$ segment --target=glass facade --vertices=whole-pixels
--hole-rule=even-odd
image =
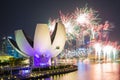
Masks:
[[[20,55],[16,50],[15,51],[8,41],[8,38],[10,38],[14,39],[14,36],[10,36],[6,37],[3,37],[1,43],[1,51],[9,55],[14,57],[15,58],[20,58],[24,56]]]

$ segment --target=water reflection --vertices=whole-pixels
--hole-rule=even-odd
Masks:
[[[73,72],[65,74],[58,75],[52,76],[51,77],[42,79],[43,80],[120,80],[120,64],[114,63],[110,63],[96,64],[88,64],[81,62],[79,62],[78,65],[78,71]]]
[[[105,63],[103,64],[96,64],[92,66],[91,67],[91,72],[89,73],[93,74],[89,76],[91,76],[91,80],[120,80],[120,64],[114,63]]]

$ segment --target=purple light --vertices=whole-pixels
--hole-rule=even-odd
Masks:
[[[54,33],[52,37],[50,35],[49,29],[47,24],[37,24],[34,37],[34,41],[33,41],[29,38],[27,37],[23,31],[24,30],[17,30],[15,31],[15,35],[16,43],[19,49],[18,51],[24,54],[26,54],[27,57],[30,57],[30,66],[44,66],[44,65],[46,66],[51,65],[51,59],[52,57],[56,57],[63,49],[65,44],[66,37],[65,33],[66,34],[64,25],[60,22],[58,22],[55,27],[56,27],[54,31]],[[59,49],[56,49],[56,46],[59,46]],[[15,47],[14,47],[12,48],[17,48]],[[55,38],[52,38],[53,37]],[[34,43],[31,43],[32,42]]]
[[[46,54],[39,55],[35,55],[34,58],[34,66],[49,66],[50,65],[49,62],[51,58],[51,55],[50,57],[49,52],[46,52]]]
[[[30,73],[30,70],[21,70],[20,73],[21,75],[25,76]]]

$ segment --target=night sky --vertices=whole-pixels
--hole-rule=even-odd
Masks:
[[[89,8],[93,8],[96,11],[98,11],[99,17],[100,19],[101,17],[101,22],[103,22],[107,20],[114,24],[115,26],[115,27],[111,33],[110,35],[111,39],[111,40],[116,41],[120,41],[120,0],[0,0],[0,37],[10,35],[14,33],[14,30],[21,29],[25,30],[26,33],[33,37],[34,31],[37,23],[48,23],[48,21],[50,18],[55,19],[59,18],[59,11],[61,10],[64,14],[68,13],[72,13],[77,8],[75,7],[81,8],[85,7],[85,6],[87,3]]]

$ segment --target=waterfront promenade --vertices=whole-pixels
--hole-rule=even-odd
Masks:
[[[45,68],[33,67],[29,68],[31,67],[21,68],[11,68],[13,69],[7,68],[8,69],[4,70],[4,73],[0,76],[0,80],[12,80],[10,79],[15,80],[24,80],[29,79],[27,80],[33,79],[31,80],[38,79],[48,77],[55,75],[58,75],[67,73],[72,72],[77,70],[77,66],[71,65],[66,65],[62,66],[53,66]]]
[[[16,76],[18,75],[15,76],[14,74],[13,78],[14,76],[13,80],[22,80],[20,79],[24,80],[28,79],[29,80],[35,80],[33,79],[40,80],[120,80],[120,64],[115,62],[116,63],[89,63],[79,62],[78,65],[77,70],[76,68],[72,68],[72,67],[62,69],[58,69],[51,71],[50,70],[46,71],[35,71],[31,73],[31,74],[27,76],[27,75],[23,77],[24,76]],[[10,80],[10,77],[7,77],[3,79],[1,77],[1,80]]]

